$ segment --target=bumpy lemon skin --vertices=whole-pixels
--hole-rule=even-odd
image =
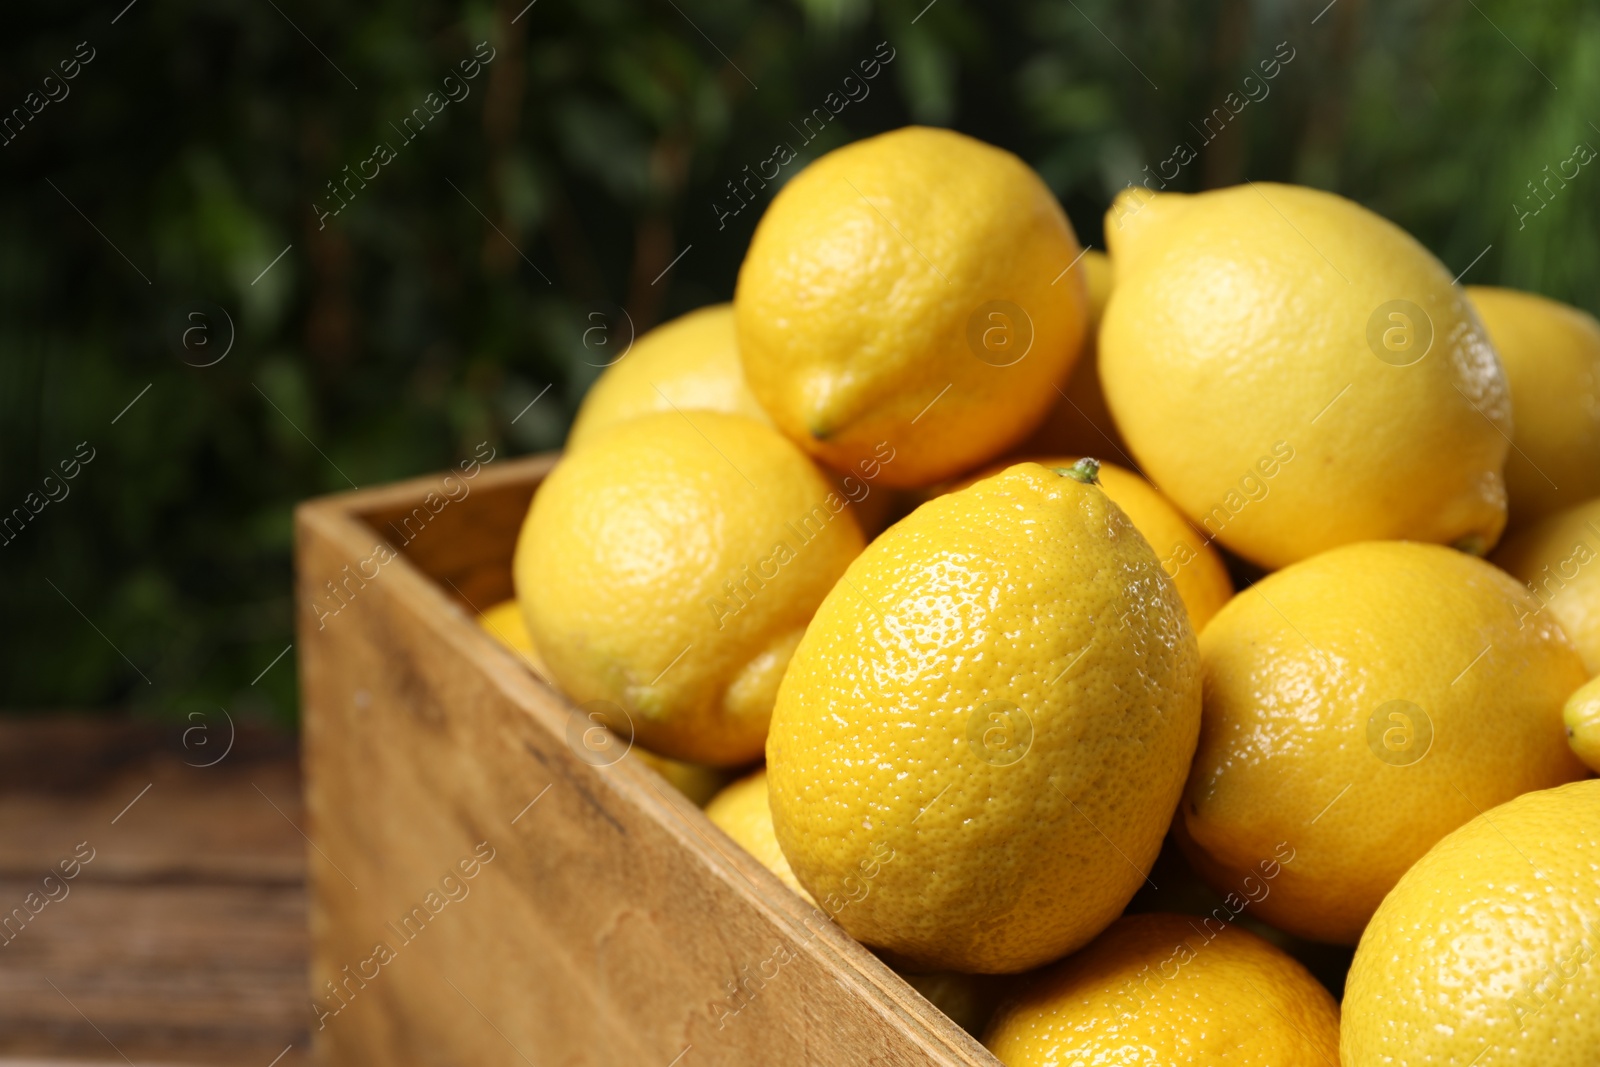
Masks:
[[[1468,287],[1467,291],[1500,358],[1509,383],[1515,417],[1514,448],[1506,457],[1505,476],[1509,501],[1509,525],[1518,529],[1547,515],[1600,495],[1600,322],[1586,312],[1535,294],[1497,287]]]
[[[1440,546],[1401,542],[1369,542],[1336,549],[1277,572],[1234,597],[1200,635],[1205,707],[1201,738],[1182,807],[1180,840],[1195,867],[1220,893],[1239,892],[1259,863],[1285,847],[1294,855],[1251,911],[1259,919],[1307,939],[1353,945],[1383,897],[1413,862],[1478,811],[1521,794],[1583,777],[1584,769],[1567,746],[1560,707],[1586,674],[1570,641],[1515,580],[1483,560]]]
[[[1563,711],[1563,720],[1567,731],[1569,743],[1574,753],[1590,770],[1600,773],[1600,677],[1596,677],[1574,692],[1565,705]]]
[[[487,608],[478,618],[479,625],[499,643],[514,654],[535,674],[549,684],[554,684],[548,667],[532,641],[520,604],[515,598]],[[657,755],[636,744],[629,749],[630,754],[644,762],[698,806],[703,806],[725,785],[726,777],[714,769]]]
[[[1133,472],[1102,460],[1098,469],[1098,483],[1109,498],[1119,506],[1156,553],[1164,571],[1172,579],[1187,609],[1191,624],[1197,635],[1234,594],[1232,583],[1220,554],[1200,535],[1176,507],[1151,484]],[[1072,466],[1079,456],[1044,456],[1015,460],[1037,463],[1051,469]],[[994,467],[955,484],[953,491],[1000,472],[1005,467]]]
[[[1105,220],[1116,280],[1099,337],[1099,367],[1110,409],[1142,472],[1223,546],[1271,570],[1345,543],[1397,539],[1460,545],[1481,555],[1494,545],[1506,521],[1503,467],[1512,425],[1507,379],[1469,301],[1444,266],[1401,229],[1347,199],[1316,190],[1264,182],[1194,195],[1124,193]],[[1392,332],[1394,301],[1410,301],[1411,335]],[[1419,358],[1424,322],[1431,327],[1431,344]]]
[[[1339,1011],[1331,996],[1302,965],[1269,943],[1234,925],[1169,914],[1125,915],[1082,951],[1035,976],[1018,998],[1000,1008],[983,1042],[1008,1067],[1066,1067],[1079,1064],[1136,1067],[1152,1064],[1182,1064],[1188,1067],[1327,1067],[1338,1062]]]
[[[763,768],[724,787],[704,808],[709,819],[809,904],[816,905],[808,892],[800,885],[776,840],[768,799],[767,771]],[[966,1031],[977,1033],[987,1021],[1003,992],[1004,981],[993,977],[944,971],[921,974],[902,973],[903,979]]]
[[[738,353],[732,304],[718,304],[695,310],[645,333],[599,377],[587,393],[567,438],[566,448],[573,451],[614,425],[642,415],[671,411],[707,410],[742,415],[770,425],[770,418],[747,387]],[[893,456],[892,450],[882,450],[850,471],[828,472],[851,508],[865,534],[872,537],[884,527],[894,507],[890,489],[875,481],[885,455]]]
[[[1193,629],[1198,634],[1233,595],[1233,585],[1220,555],[1194,528],[1174,505],[1156,488],[1138,475],[1112,463],[1102,463],[1099,472],[1100,481],[1108,496],[1119,505],[1154,550],[1164,570],[1173,581],[1188,611]],[[1047,466],[1068,465],[1071,459],[1059,463],[1052,461]]]
[[[1123,909],[1158,852],[1194,749],[1200,699],[1196,643],[1180,598],[1146,542],[1102,489],[1027,462],[963,490],[930,500],[875,540],[830,592],[796,652],[779,690],[767,749],[771,806],[778,840],[803,886],[852,935],[917,967],[979,973],[1016,973],[1086,944]]]
[[[911,126],[836,149],[806,167],[779,192],[759,223],[739,274],[735,302],[740,353],[751,389],[778,425],[817,459],[848,471],[886,442],[899,456],[882,474],[887,485],[914,488],[950,478],[994,458],[1026,437],[1054,404],[1082,345],[1089,305],[1080,268],[1071,266],[1081,250],[1067,218],[1039,176],[1013,155],[952,131]]]
[[[567,449],[577,448],[610,426],[642,415],[675,410],[710,410],[747,416],[762,422],[771,421],[746,385],[738,353],[732,304],[717,304],[698,309],[643,333],[623,352],[605,354],[617,361],[608,366],[587,392],[568,435]]]
[[[1340,1062],[1345,1067],[1593,1067],[1600,1051],[1600,815],[1600,779],[1525,794],[1483,813],[1439,842],[1406,873],[1377,911],[1354,956],[1344,998]]]
[[[734,766],[760,756],[778,681],[814,610],[864,542],[845,501],[808,458],[772,428],[741,416],[688,411],[646,416],[621,423],[562,460],[536,493],[517,546],[512,573],[530,634],[560,687],[579,707],[591,705],[616,730],[634,729],[641,744],[663,755],[715,766]]]
[[[1509,537],[1493,556],[1494,562],[1528,585],[1539,606],[1555,617],[1580,651],[1589,675],[1600,675],[1600,498],[1551,514]]]

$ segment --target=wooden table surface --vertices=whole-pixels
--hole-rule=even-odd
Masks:
[[[219,711],[211,723],[196,719],[188,731],[104,720],[47,718],[0,720],[0,989],[0,1067],[42,1064],[196,1064],[292,1067],[309,1062],[304,822],[295,739],[240,728],[224,756],[231,728]],[[62,861],[76,877],[62,879]]]

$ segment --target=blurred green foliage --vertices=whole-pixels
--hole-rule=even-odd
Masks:
[[[0,549],[7,633],[0,650],[0,706],[21,710],[123,706],[169,718],[222,705],[239,715],[293,720],[294,655],[251,682],[291,640],[291,507],[301,498],[442,468],[487,439],[505,454],[554,448],[602,360],[585,348],[585,331],[624,308],[636,329],[729,295],[758,209],[718,221],[727,182],[758,162],[884,41],[895,57],[784,174],[828,148],[909,122],[949,125],[1016,151],[1046,176],[1085,240],[1098,246],[1108,199],[1186,141],[1200,150],[1170,184],[1188,190],[1259,179],[1305,182],[1349,195],[1406,226],[1456,271],[1478,259],[1466,281],[1519,285],[1600,311],[1599,167],[1534,201],[1531,187],[1583,142],[1600,144],[1600,7],[1591,0],[1428,2],[1018,0],[980,5],[964,0],[618,0],[316,5],[297,0],[222,0],[205,4],[115,3],[9,11],[0,102],[13,118],[0,147],[0,510],[9,515],[86,441],[96,457]],[[495,57],[408,143],[395,130],[485,40]],[[1210,144],[1199,134],[1205,118],[1285,43],[1294,57]],[[328,188],[384,142],[396,153],[335,218]]]

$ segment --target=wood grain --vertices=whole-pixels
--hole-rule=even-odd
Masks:
[[[583,760],[568,734],[589,724],[475,626],[470,611],[509,592],[509,558],[521,514],[552,459],[538,458],[486,467],[468,497],[443,509],[422,534],[329,618],[311,608],[329,581],[366,556],[393,516],[409,511],[436,478],[314,501],[297,513],[298,617],[309,826],[313,988],[325,1007],[311,1029],[321,1061],[344,1065],[507,1064],[685,1067],[709,1065],[994,1065],[998,1062],[881,963],[758,865],[631,754],[604,768]],[[432,915],[427,899],[451,869],[483,848],[494,856]],[[418,933],[404,939],[395,924],[415,912]]]
[[[303,818],[293,739],[241,733],[228,757],[207,769],[182,745],[181,730],[81,719],[0,722],[0,915],[12,918],[0,939],[0,1056],[70,1056],[102,1062],[247,1063],[263,1067],[286,1049],[277,1067],[305,1064],[309,1056],[305,980],[308,943],[304,881],[305,841],[289,821]],[[93,854],[72,879],[43,882],[66,859]]]

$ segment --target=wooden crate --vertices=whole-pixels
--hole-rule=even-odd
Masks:
[[[467,480],[461,472],[315,500],[297,510],[297,591],[311,893],[313,1040],[321,1063],[347,1065],[738,1065],[993,1065],[999,1062],[867,951],[780,883],[632,754],[603,766],[579,740],[588,720],[477,628],[475,612],[511,595],[509,558],[532,492],[555,461],[548,457],[492,461]]]

